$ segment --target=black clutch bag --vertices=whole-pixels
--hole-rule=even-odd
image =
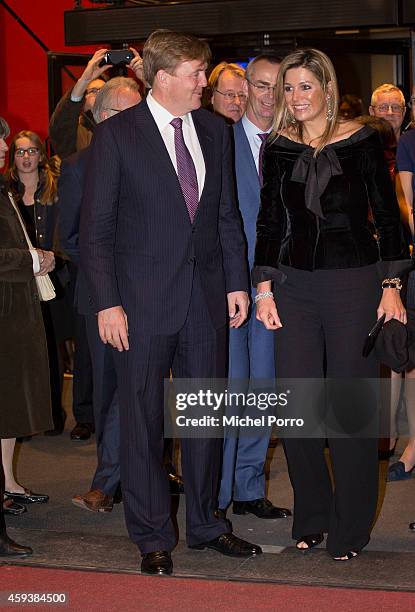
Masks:
[[[367,358],[373,349],[376,342],[378,336],[383,326],[385,319],[386,315],[384,313],[377,321],[373,327],[369,332],[368,336],[366,337],[365,342],[363,348],[362,355]]]

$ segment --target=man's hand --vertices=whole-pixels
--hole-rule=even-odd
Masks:
[[[36,249],[39,259],[40,270],[34,276],[42,276],[47,274],[52,271],[55,267],[55,257],[53,251],[47,251],[40,249]]]
[[[249,300],[248,294],[244,291],[235,291],[227,294],[228,305],[229,319],[230,319],[229,326],[232,328],[238,328],[243,324],[247,317],[248,312]]]
[[[145,84],[143,68],[143,61],[137,50],[132,47],[128,48],[130,49],[134,55],[134,57],[131,61],[127,66],[129,68],[133,71],[137,79],[141,80]]]
[[[101,49],[96,51],[90,60],[81,76],[76,83],[72,91],[72,95],[75,97],[83,97],[89,83],[98,78],[107,70],[112,66],[106,64],[100,68],[99,64],[107,51],[107,49]]]
[[[98,324],[100,339],[106,344],[108,343],[120,352],[124,350],[129,350],[128,331],[128,326],[127,315],[121,306],[116,306],[98,312]]]

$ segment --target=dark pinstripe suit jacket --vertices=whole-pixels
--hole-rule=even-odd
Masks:
[[[145,101],[98,125],[93,141],[82,208],[80,240],[82,266],[86,275],[97,311],[121,304],[127,314],[130,327],[141,333],[172,334],[184,325],[190,300],[195,262],[198,268],[205,297],[213,325],[218,328],[226,323],[226,292],[249,289],[244,240],[239,213],[236,206],[229,130],[223,120],[202,108],[192,113],[206,166],[205,183],[193,225],[191,224],[175,170],[156,124]]]

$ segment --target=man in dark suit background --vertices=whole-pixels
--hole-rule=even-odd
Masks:
[[[261,154],[267,137],[271,131],[275,112],[275,99],[274,90],[281,61],[279,57],[271,55],[260,55],[250,61],[246,70],[248,98],[246,111],[241,120],[233,125],[236,181],[239,207],[242,217],[247,246],[248,266],[252,269],[256,239],[256,225],[259,207],[261,182]],[[232,435],[225,437],[224,445],[222,475],[218,503],[220,509],[224,512],[232,501],[234,514],[253,514],[260,518],[267,519],[285,518],[292,514],[288,509],[276,507],[265,496],[265,465],[269,439],[269,435],[258,436],[242,435],[238,438]],[[275,379],[274,346],[274,333],[266,329],[256,318],[256,306],[253,302],[248,319],[241,327],[230,330],[229,345],[229,366],[228,375],[230,381],[244,381],[238,383],[238,390],[242,392],[241,386],[249,385],[249,391],[258,391],[265,382]],[[254,288],[251,296],[254,303],[256,292]]]
[[[78,270],[75,291],[75,306],[80,316],[85,318],[93,372],[93,401],[96,430],[97,458],[97,467],[90,489],[86,494],[75,496],[72,500],[75,505],[95,512],[108,512],[112,510],[114,497],[120,482],[119,449],[119,405],[117,393],[117,384],[112,350],[101,342],[97,329],[95,311],[91,301],[83,270],[79,265],[79,230],[82,196],[87,174],[87,168],[90,151],[88,147],[63,160],[58,187],[59,205],[59,232],[61,246]],[[138,83],[130,78],[116,77],[104,85],[97,94],[93,109],[94,119],[97,124],[141,101]]]
[[[131,539],[138,545],[143,557],[140,569],[145,573],[168,574],[172,572],[171,551],[177,542],[170,514],[170,502],[167,478],[162,463],[163,437],[163,381],[170,373],[179,378],[224,378],[226,371],[226,344],[227,308],[231,326],[239,327],[246,318],[248,305],[248,271],[245,263],[244,240],[234,197],[229,133],[225,122],[200,108],[210,51],[206,43],[188,35],[156,30],[148,39],[143,50],[144,76],[152,88],[146,101],[98,126],[93,141],[81,219],[81,258],[97,312],[100,338],[114,347],[120,399],[121,435],[121,476],[126,521]],[[218,439],[182,439],[182,465],[186,494],[187,544],[194,549],[210,548],[231,556],[247,556],[260,553],[261,548],[234,537],[226,521],[214,517],[222,441]]]

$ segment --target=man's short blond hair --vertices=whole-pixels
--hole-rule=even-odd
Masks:
[[[216,88],[220,78],[223,73],[228,72],[235,76],[245,79],[245,70],[239,65],[234,63],[230,63],[223,61],[215,66],[210,74],[208,81],[208,87],[212,92]]]
[[[400,96],[402,105],[405,106],[405,98],[403,92],[396,86],[392,84],[386,83],[376,88],[372,93],[370,105],[373,107],[376,105],[377,99],[380,94],[396,93]]]
[[[211,52],[208,44],[204,41],[190,34],[174,32],[169,30],[160,29],[153,32],[148,38],[143,49],[143,68],[145,80],[151,87],[158,70],[164,70],[170,74],[174,74],[177,67],[181,62],[186,61],[199,60],[209,65],[211,57]]]

